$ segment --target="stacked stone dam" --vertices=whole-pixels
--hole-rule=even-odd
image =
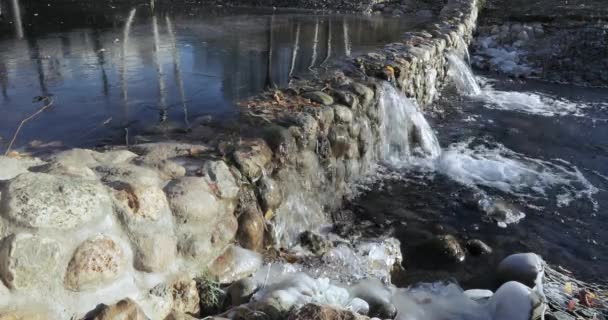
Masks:
[[[476,0],[450,0],[441,12],[439,21],[426,32],[405,34],[403,41],[354,59],[351,69],[336,73],[315,85],[306,84],[252,99],[243,114],[242,125],[253,133],[210,144],[167,142],[143,144],[101,152],[81,149],[68,150],[38,159],[17,154],[0,158],[1,199],[0,204],[0,319],[81,319],[99,303],[111,304],[129,296],[151,319],[163,319],[172,312],[198,315],[200,311],[197,278],[211,278],[222,283],[231,283],[256,271],[262,263],[261,253],[270,246],[291,243],[299,232],[314,228],[326,220],[325,213],[339,205],[350,183],[366,174],[379,155],[382,119],[378,103],[381,79],[388,79],[422,107],[431,103],[442,85],[447,81],[446,52],[464,50],[474,29],[478,11]],[[133,312],[130,300],[117,306]],[[101,309],[97,319],[114,319],[103,316],[111,312]]]

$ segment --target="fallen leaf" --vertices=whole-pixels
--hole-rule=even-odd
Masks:
[[[568,295],[572,295],[573,291],[572,283],[571,282],[567,282],[564,286],[564,292]]]
[[[268,209],[264,216],[267,221],[271,220],[274,215],[274,213],[272,209]]]
[[[577,304],[577,300],[576,299],[572,299],[568,301],[567,307],[568,311],[573,312]]]

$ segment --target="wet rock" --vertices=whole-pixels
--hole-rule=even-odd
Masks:
[[[348,124],[353,122],[353,114],[351,110],[347,107],[340,105],[335,105],[334,108],[335,118],[337,122]]]
[[[38,165],[42,164],[41,160],[33,158],[19,159],[11,157],[4,156],[0,156],[0,180],[8,180],[13,178],[22,173],[28,172],[28,168]]]
[[[234,159],[243,175],[247,177],[251,181],[257,181],[264,173],[269,171],[268,167],[272,159],[272,152],[266,143],[262,140],[256,139],[257,140],[252,140],[242,143],[233,154]]]
[[[470,254],[474,256],[478,256],[492,253],[492,248],[486,244],[482,241],[477,239],[475,239],[467,241],[466,246],[467,249]]]
[[[219,257],[212,264],[209,269],[210,275],[214,277],[221,284],[231,283],[254,274],[262,265],[262,257],[258,253],[236,246],[231,246]]]
[[[353,110],[357,110],[359,106],[359,102],[357,97],[352,93],[348,91],[344,90],[345,91],[339,90],[334,92],[337,97],[337,102],[343,104]]]
[[[266,129],[265,134],[265,138],[269,145],[279,162],[284,163],[291,163],[295,162],[295,158],[298,151],[297,143],[291,132],[287,129],[280,126],[276,125],[270,127]]]
[[[171,234],[167,234],[166,231],[160,230],[147,230],[147,232],[142,232],[131,237],[135,253],[134,258],[134,267],[138,270],[146,272],[162,272],[167,271],[170,266],[174,263],[177,255],[177,240],[175,236]]]
[[[223,161],[208,161],[203,165],[202,172],[209,185],[215,186],[218,192],[218,196],[223,199],[234,200],[237,198],[240,189],[233,174],[231,172],[227,164]]]
[[[276,181],[268,177],[262,177],[258,182],[258,190],[261,200],[262,207],[263,211],[274,210],[279,207],[279,206],[283,200],[283,194]]]
[[[21,226],[32,228],[51,229],[70,229],[81,225],[96,218],[112,212],[112,203],[106,190],[101,184],[86,180],[66,177],[54,176],[42,173],[24,173],[9,181],[2,190],[1,206],[3,215],[11,221]]]
[[[231,213],[229,208],[223,205],[217,197],[220,189],[211,187],[205,178],[201,177],[183,177],[172,181],[164,188],[172,211],[178,222],[185,224],[194,222],[209,225],[220,217]]]
[[[245,303],[249,302],[252,296],[258,289],[260,285],[253,277],[249,277],[237,281],[230,285],[227,290],[228,296],[230,297],[232,306],[238,306]]]
[[[120,320],[124,319],[135,320],[148,320],[148,318],[138,304],[131,299],[127,298],[117,302],[116,304],[112,305],[104,305],[90,318],[93,320]]]
[[[362,106],[366,109],[369,108],[369,107],[372,102],[374,97],[374,93],[372,89],[364,85],[359,83],[353,82],[351,85],[352,89],[362,98],[361,101]]]
[[[465,252],[456,238],[451,235],[440,235],[442,236],[437,236],[427,241],[420,246],[417,251],[420,256],[426,256],[429,263],[435,262],[446,263],[462,263],[465,259]]]
[[[518,282],[512,281],[504,284],[497,290],[488,303],[489,309],[492,315],[491,319],[500,320],[527,320],[531,318],[534,302],[530,288]]]
[[[368,303],[364,300],[359,298],[353,298],[348,305],[347,308],[352,311],[362,315],[366,315],[370,312],[370,307]]]
[[[333,123],[335,115],[334,114],[334,109],[331,107],[322,107],[319,111],[317,115],[319,126],[320,131],[326,136],[329,132],[329,129]]]
[[[56,278],[48,275],[54,275],[58,273],[58,269],[61,249],[60,245],[54,240],[37,235],[26,233],[12,234],[6,238],[1,242],[0,253],[0,276],[4,282],[9,288],[18,290],[31,288],[37,286],[54,282]]]
[[[264,246],[265,220],[262,213],[256,207],[251,207],[244,209],[238,219],[239,226],[237,236],[240,245],[244,248],[255,251],[260,252],[263,250]]]
[[[317,103],[325,105],[330,105],[334,103],[334,99],[329,95],[323,92],[319,91],[314,91],[316,92],[308,92],[301,95],[305,98]]]
[[[327,252],[331,247],[331,243],[320,235],[316,233],[310,231],[306,231],[301,233],[299,237],[300,243],[301,245],[309,250],[316,255],[321,255]]]
[[[331,128],[329,135],[329,140],[331,144],[333,155],[337,158],[344,156],[348,150],[350,146],[350,137],[348,127],[344,125],[336,125]]]
[[[64,281],[66,288],[73,291],[80,291],[92,289],[109,284],[120,276],[124,272],[126,265],[126,260],[122,248],[114,240],[107,236],[97,236],[86,241],[77,248],[68,265]]]
[[[364,320],[369,318],[347,310],[342,310],[329,306],[325,306],[314,304],[307,304],[302,307],[296,310],[289,315],[289,320],[358,320]]]
[[[533,253],[520,253],[511,255],[502,260],[497,269],[497,276],[500,281],[504,283],[510,281],[517,281],[534,288],[535,281],[540,273],[543,269],[544,262],[541,257]]]
[[[397,309],[391,302],[391,293],[377,278],[372,280],[363,280],[353,287],[351,289],[351,294],[355,297],[363,300],[369,304],[369,311],[368,315],[385,319],[393,319],[397,313]]]

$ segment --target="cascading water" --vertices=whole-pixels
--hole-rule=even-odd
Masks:
[[[454,54],[448,54],[447,58],[450,64],[449,73],[457,89],[462,93],[466,95],[472,96],[476,96],[482,94],[482,90],[476,80],[474,75],[471,70],[465,62],[460,58]]]
[[[441,148],[433,131],[423,115],[415,104],[404,95],[387,82],[382,85],[382,91],[379,103],[381,110],[382,122],[381,126],[382,134],[381,159],[392,164],[397,164],[410,161],[414,158],[437,158],[441,153]]]
[[[456,54],[452,53],[447,55],[449,63],[449,74],[456,88],[462,94],[483,101],[486,108],[514,111],[544,116],[568,115],[579,116],[583,116],[582,110],[590,107],[590,105],[578,103],[556,98],[542,93],[530,92],[503,91],[494,89],[491,85],[487,83],[480,87],[479,81],[467,63]]]

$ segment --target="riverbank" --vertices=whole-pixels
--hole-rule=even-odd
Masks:
[[[296,243],[301,232],[315,229],[328,222],[326,214],[339,206],[350,183],[367,172],[379,156],[385,116],[381,114],[382,79],[389,80],[422,106],[430,105],[447,79],[446,51],[463,50],[475,26],[478,8],[474,1],[452,0],[442,9],[436,26],[427,32],[406,34],[403,41],[354,59],[351,69],[337,71],[321,81],[296,83],[286,90],[276,90],[245,102],[238,135],[230,132],[208,145],[197,144],[195,133],[183,141],[142,144],[102,152],[76,149],[48,155],[40,159],[16,152],[3,157],[2,220],[2,262],[0,273],[6,288],[1,289],[5,306],[11,314],[49,312],[51,318],[81,317],[100,303],[111,304],[129,295],[151,317],[162,319],[171,311],[200,315],[200,279],[210,279],[215,283],[228,284],[254,273],[262,266],[262,254],[270,247],[289,247]]]

